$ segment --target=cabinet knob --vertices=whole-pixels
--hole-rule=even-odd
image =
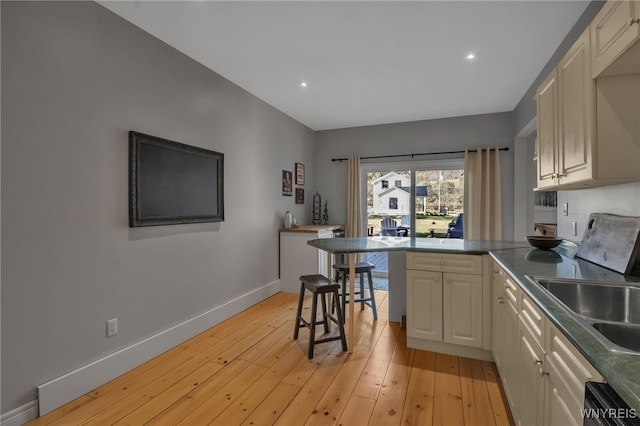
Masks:
[[[635,24],[640,24],[640,18],[635,18],[631,17],[629,22],[629,26],[633,26]]]
[[[539,373],[541,377],[544,376],[548,376],[549,374],[550,373],[543,370],[542,371],[542,367],[539,371]]]
[[[536,365],[542,365],[542,361],[541,360],[537,360],[537,358],[534,363]]]
[[[499,304],[504,304],[504,299],[502,297],[498,297],[497,299]]]

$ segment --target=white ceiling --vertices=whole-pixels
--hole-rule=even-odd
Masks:
[[[314,130],[328,129],[508,111],[512,111],[586,7],[590,1],[538,1],[255,1],[98,1],[102,5]],[[472,62],[464,58],[470,51],[478,56]],[[299,87],[304,80],[309,87]]]

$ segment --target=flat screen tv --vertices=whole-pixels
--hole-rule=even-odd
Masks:
[[[223,171],[224,157],[222,153],[184,144],[137,132],[129,131],[129,226],[134,227],[224,221]]]

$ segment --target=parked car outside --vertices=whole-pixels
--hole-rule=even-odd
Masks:
[[[460,238],[460,239],[464,238],[463,231],[463,223],[464,213],[459,213],[455,219],[450,222],[448,226],[449,226],[448,231],[445,238]]]

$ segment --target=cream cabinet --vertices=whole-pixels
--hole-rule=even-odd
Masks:
[[[525,426],[546,425],[582,425],[580,410],[583,403],[585,381],[603,381],[602,377],[578,350],[544,314],[534,301],[526,295],[504,270],[494,263],[493,285],[494,293],[494,334],[502,333],[500,341],[496,339],[493,347],[495,359],[510,407],[516,424]]]
[[[449,345],[449,349],[462,346],[474,348],[483,348],[483,329],[485,308],[483,306],[485,297],[482,256],[421,253],[407,253],[407,333],[409,346],[423,349],[447,351],[443,346],[429,346],[426,341],[439,342]]]
[[[590,74],[590,54],[589,31],[585,31],[574,44],[556,68],[540,86],[537,92],[538,134],[538,180],[537,185],[539,189],[555,187],[593,178],[593,164],[594,90],[595,84]]]
[[[537,153],[537,189],[577,189],[630,182],[640,180],[640,121],[637,114],[640,109],[640,42],[638,38],[638,23],[636,17],[640,9],[638,1],[609,0],[591,24],[580,36],[554,69],[541,84],[536,93],[538,135],[536,147]]]
[[[516,411],[514,405],[516,401],[515,394],[516,383],[515,376],[518,363],[517,354],[517,287],[513,288],[511,278],[507,283],[507,274],[494,263],[493,270],[493,306],[492,333],[494,337],[493,342],[493,355],[501,377],[504,390],[512,412]]]
[[[631,65],[631,71],[637,72],[637,64],[640,63],[640,15],[640,1],[610,1],[605,4],[590,25],[592,53],[592,74],[594,78],[606,71],[610,74],[622,74],[627,72]],[[613,63],[619,59],[620,63]],[[633,61],[636,65],[634,69]],[[611,65],[612,69],[608,70]]]

